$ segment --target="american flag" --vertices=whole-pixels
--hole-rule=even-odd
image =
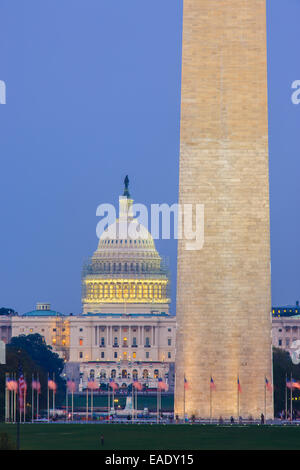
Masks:
[[[237,382],[238,388],[238,392],[241,393],[242,391],[239,379],[239,378],[238,376]]]
[[[140,391],[143,389],[141,388],[143,388],[141,383],[136,379],[134,379],[133,384],[132,384],[134,388]]]
[[[166,391],[168,390],[168,386],[167,383],[162,380],[162,378],[158,378],[158,387],[160,390],[164,390]]]
[[[26,390],[26,382],[24,378],[23,372],[21,364],[19,364],[19,377],[18,381],[19,393],[19,406],[21,410],[24,406],[24,397]]]
[[[188,382],[185,376],[184,377],[184,387],[186,390],[190,387],[189,386]]]
[[[99,388],[97,384],[94,380],[93,378],[88,378],[88,383],[87,385],[88,389],[93,390],[95,390]]]
[[[216,386],[212,377],[211,376],[210,383],[210,389],[212,390],[216,390]]]
[[[68,378],[67,383],[68,391],[70,392],[74,392],[76,389],[76,385],[74,379],[70,380]]]
[[[294,388],[300,389],[300,383],[295,381],[294,379],[289,380],[291,381],[287,380],[286,382],[286,386],[291,389]]]
[[[55,381],[50,379],[48,379],[48,388],[54,392],[55,393],[57,389],[57,385]]]
[[[114,390],[116,390],[118,387],[117,383],[115,382],[114,381],[111,377],[109,383],[109,387],[110,387]]]
[[[266,387],[267,390],[272,391],[272,386],[268,380],[267,377],[265,377],[265,381]]]

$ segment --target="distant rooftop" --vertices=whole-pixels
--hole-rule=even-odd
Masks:
[[[272,318],[289,317],[296,316],[300,315],[300,309],[299,300],[298,302],[297,300],[295,305],[288,305],[284,306],[272,307]]]
[[[23,316],[36,316],[40,317],[55,316],[63,316],[67,315],[53,310],[51,309],[51,305],[50,303],[46,303],[38,302],[36,305],[36,309],[25,313],[20,315]]]
[[[83,318],[87,316],[90,317],[109,318],[107,317],[120,318],[143,317],[149,318],[152,317],[174,317],[169,314],[164,312],[156,313],[155,312],[151,313],[94,313],[90,312],[85,314],[67,314],[56,311],[51,309],[51,304],[45,304],[39,303],[36,305],[36,309],[22,314],[19,316],[26,317],[35,317],[33,316],[40,317],[66,317],[71,316]]]
[[[37,309],[35,310],[21,314],[20,316],[24,316],[28,317],[33,316],[43,317],[54,316],[65,316],[67,315],[53,310],[39,310]]]

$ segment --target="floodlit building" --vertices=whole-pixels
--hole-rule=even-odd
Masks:
[[[132,215],[132,203],[127,186],[123,194],[120,198],[120,217],[101,236],[95,253],[83,267],[82,282],[82,313],[77,315],[66,315],[51,309],[50,304],[38,303],[35,310],[11,318],[12,336],[24,335],[38,333],[45,337],[45,341],[66,361],[65,372],[68,377],[75,379],[81,389],[86,386],[88,378],[94,377],[97,382],[107,383],[112,376],[120,387],[128,385],[134,376],[150,388],[159,377],[167,380],[172,388],[174,377],[176,318],[169,313],[170,298],[168,269],[157,251],[151,234]],[[141,235],[134,239],[128,235],[130,223]]]
[[[291,355],[300,348],[300,310],[299,303],[297,300],[296,305],[290,305],[272,308],[272,342],[274,347],[284,350],[288,351]]]
[[[266,0],[238,0],[219,1],[205,0],[185,0],[183,14],[183,41],[181,123],[181,144],[179,190],[179,204],[191,204],[195,212],[198,204],[204,211],[204,225],[200,227],[205,244],[186,248],[186,240],[180,239],[178,245],[176,369],[175,413],[179,415],[213,418],[237,416],[259,418],[262,412],[268,419],[273,417],[273,394],[265,394],[265,377],[272,384],[271,315],[268,142],[267,71],[266,36]],[[211,376],[217,386],[211,402]],[[185,390],[185,378],[190,385]]]

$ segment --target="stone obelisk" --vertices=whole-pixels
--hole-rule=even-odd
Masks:
[[[179,203],[184,204],[204,204],[204,244],[201,250],[188,250],[185,239],[179,241],[178,250],[177,323],[175,413],[181,417],[185,414],[208,418],[248,417],[258,418],[262,413],[269,418],[273,416],[273,396],[265,385],[272,382],[269,211],[268,142],[266,27],[266,0],[184,0],[180,178],[179,189]],[[215,390],[210,387],[212,377]],[[188,384],[184,388],[184,376]]]

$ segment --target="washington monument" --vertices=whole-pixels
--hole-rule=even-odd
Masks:
[[[181,204],[204,204],[204,247],[197,251],[186,250],[185,240],[179,241],[178,254],[177,318],[175,414],[211,418],[237,416],[258,418],[262,413],[268,418],[273,417],[272,379],[269,208],[266,25],[266,0],[184,0],[180,171],[179,200]]]

